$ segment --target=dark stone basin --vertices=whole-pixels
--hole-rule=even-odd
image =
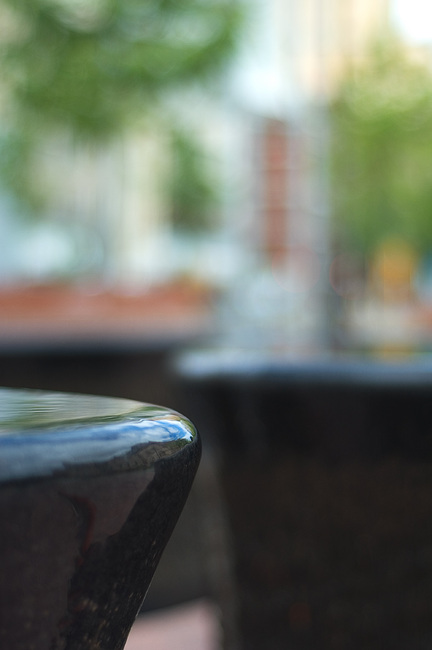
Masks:
[[[248,650],[365,650],[425,649],[432,647],[432,361],[429,356],[393,361],[327,355],[309,359],[275,354],[222,350],[202,350],[185,352],[176,360],[176,369],[192,419],[205,434],[203,446],[212,448],[217,459],[222,508],[226,523],[225,546],[213,575],[220,599],[225,635],[225,648]]]
[[[119,399],[25,390],[0,389],[0,511],[1,523],[0,546],[0,647],[10,650],[62,650],[121,650],[144,598],[159,559],[185,502],[199,462],[200,444],[195,428],[186,418],[165,408]]]

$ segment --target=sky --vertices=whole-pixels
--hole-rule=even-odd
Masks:
[[[392,11],[394,20],[396,25],[402,32],[405,37],[415,42],[421,43],[430,42],[432,45],[432,0],[393,0],[393,6]]]

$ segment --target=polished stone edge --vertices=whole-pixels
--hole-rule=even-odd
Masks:
[[[197,443],[198,435],[194,425],[186,418],[173,410],[128,400],[114,400],[110,398],[94,397],[94,404],[108,405],[117,403],[125,408],[117,415],[60,420],[44,425],[32,426],[28,423],[22,426],[17,423],[11,433],[0,430],[0,483],[5,483],[51,477],[86,476],[141,470],[151,467],[160,460],[174,456],[186,446]],[[81,396],[61,393],[44,393],[40,391],[21,391],[33,398],[53,395],[57,398],[71,398],[78,405]],[[0,391],[3,397],[9,390]],[[81,398],[89,400],[89,395]]]

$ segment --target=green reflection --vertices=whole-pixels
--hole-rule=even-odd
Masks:
[[[195,433],[189,422],[179,414],[161,407],[139,403],[131,400],[84,395],[28,390],[0,389],[0,435],[13,435],[21,431],[29,434],[33,430],[39,434],[56,429],[86,428],[90,431],[95,427],[106,427],[113,430],[117,424],[126,429],[136,427],[144,429],[146,424],[153,421],[159,423],[161,430],[175,426],[180,444],[182,437],[194,437]]]

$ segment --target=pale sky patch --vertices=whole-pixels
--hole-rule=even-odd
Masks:
[[[395,25],[404,37],[414,42],[423,43],[432,42],[432,0],[393,0],[392,13]]]

